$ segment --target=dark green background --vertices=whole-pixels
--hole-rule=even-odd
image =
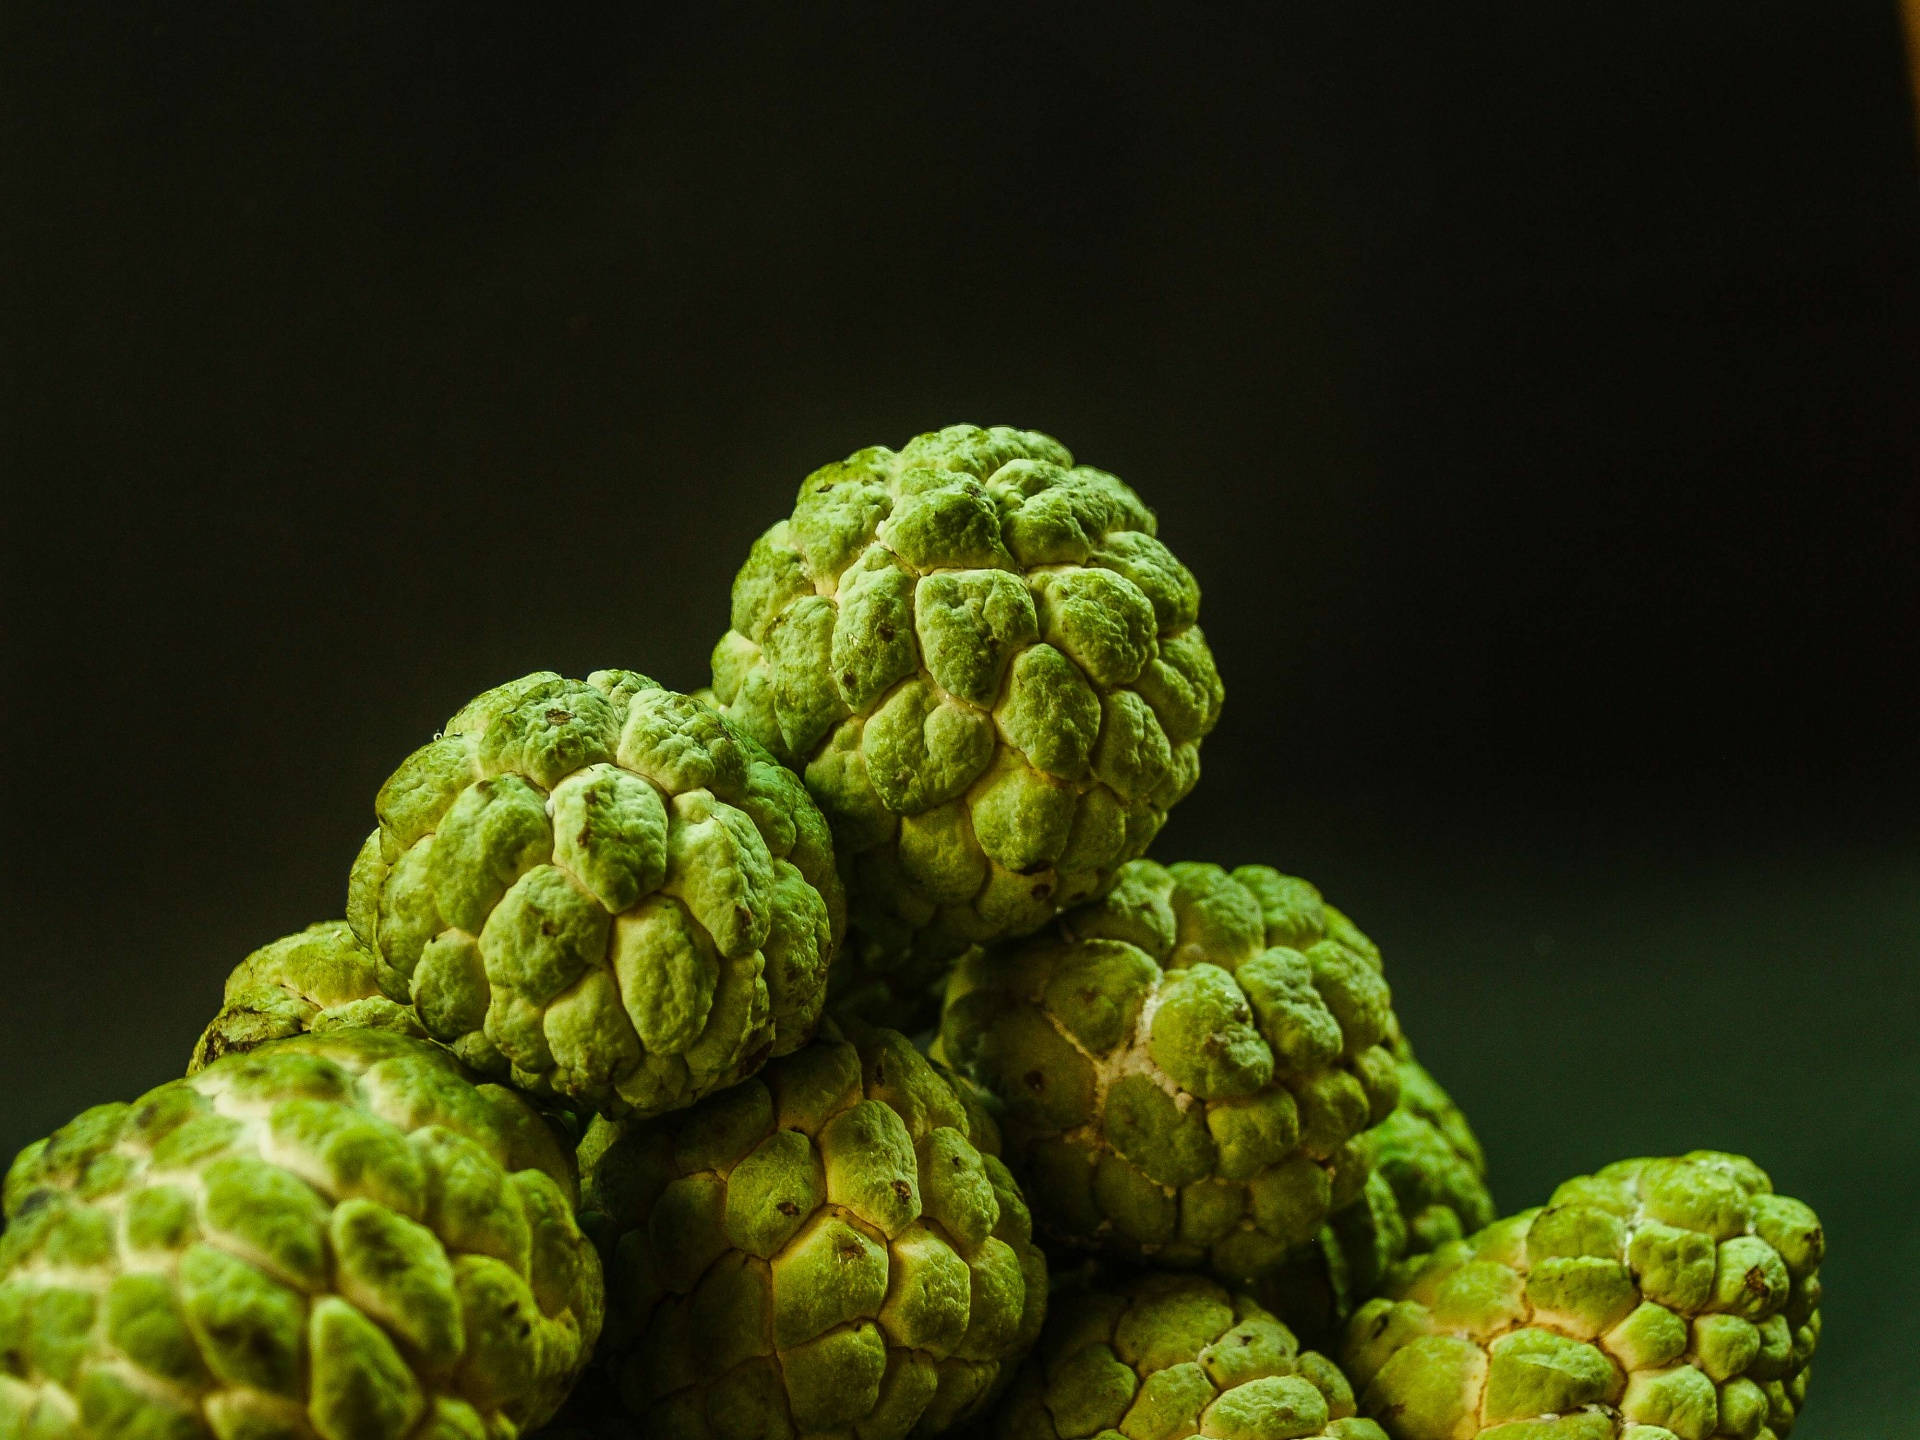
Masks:
[[[1920,1407],[1909,1299],[1920,1264],[1920,839],[1913,828],[1920,663],[1920,188],[1893,4],[1055,8],[654,6],[613,11],[132,4],[8,6],[0,21],[7,423],[4,987],[0,996],[0,1150],[176,1073],[231,964],[255,944],[334,912],[379,779],[473,691],[528,669],[627,665],[695,685],[738,559],[815,463],[956,419],[1039,426],[1140,487],[1199,576],[1230,703],[1159,854],[1271,862],[1311,875],[1384,944],[1408,1029],[1479,1125],[1509,1208],[1617,1155],[1715,1145],[1750,1151],[1830,1223],[1829,1321],[1803,1440],[1900,1434]]]

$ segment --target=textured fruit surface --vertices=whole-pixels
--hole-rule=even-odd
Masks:
[[[1032,932],[1057,910],[1091,896],[1121,862],[1139,855],[1199,774],[1198,746],[1218,717],[1223,691],[1198,623],[1199,585],[1158,538],[1153,513],[1115,476],[1080,465],[1051,437],[1003,427],[954,426],[916,438],[899,451],[870,447],[806,477],[792,514],[758,539],[733,586],[731,628],[713,652],[714,694],[730,718],[801,772],[832,826],[848,886],[854,933],[835,984],[873,1019],[916,1031],[936,1013],[939,972],[970,944]]]
[[[1359,1137],[1371,1170],[1361,1195],[1333,1214],[1313,1241],[1297,1250],[1279,1271],[1260,1286],[1259,1297],[1311,1345],[1337,1346],[1341,1328],[1359,1303],[1377,1293],[1395,1261],[1424,1254],[1483,1228],[1496,1218],[1481,1147],[1458,1107],[1416,1059],[1403,1037],[1395,1036],[1392,1045],[1400,1073],[1400,1100],[1391,1116]]]
[[[1356,1417],[1353,1391],[1334,1363],[1317,1352],[1303,1352],[1287,1327],[1256,1303],[1202,1276],[1149,1272],[1114,1284],[1095,1284],[1057,1296],[1036,1353],[1021,1370],[993,1431],[1002,1440],[1183,1440],[1200,1436],[1229,1440],[1298,1440],[1323,1436],[1338,1440],[1384,1440],[1376,1423]]]
[[[322,922],[253,951],[230,974],[225,985],[222,1008],[196,1043],[187,1072],[192,1075],[226,1054],[251,1050],[268,1041],[343,1026],[378,1029],[425,1038],[425,1032],[412,1010],[388,998],[380,989],[378,961],[344,921]]]
[[[513,1093],[474,1082],[443,1048],[383,1032],[346,1028],[268,1043],[127,1103],[97,1106],[17,1157],[4,1184],[5,1231],[0,1236],[0,1435],[10,1440],[197,1440],[313,1440],[497,1440],[539,1423],[556,1409],[586,1362],[600,1328],[604,1301],[600,1261],[576,1225],[573,1159],[545,1121]]]
[[[1040,936],[967,958],[952,977],[939,1042],[941,1056],[969,1073],[1002,1101],[1010,1164],[1021,1177],[1043,1234],[1064,1244],[1164,1265],[1207,1266],[1232,1285],[1255,1284],[1318,1233],[1328,1216],[1361,1195],[1370,1171],[1363,1133],[1389,1116],[1399,1097],[1399,1070],[1387,1044],[1396,1026],[1377,950],[1308,883],[1260,866],[1162,865],[1142,859],[1125,866],[1105,898],[1067,913]]]
[[[786,1440],[813,1435],[885,1440],[942,1433],[986,1406],[1035,1338],[1045,1313],[1046,1273],[1019,1190],[998,1158],[994,1124],[964,1082],[946,1079],[897,1032],[829,1021],[812,1044],[767,1066],[757,1077],[682,1112],[650,1122],[596,1122],[581,1149],[585,1198],[609,1254],[609,1324],[603,1348],[629,1410],[664,1440]]]
[[[541,672],[485,692],[388,779],[376,800],[380,825],[363,848],[350,885],[348,923],[376,955],[382,991],[415,1010],[426,1032],[482,1073],[607,1114],[659,1114],[733,1083],[810,1036],[825,996],[826,975],[845,917],[827,825],[795,776],[705,705],[628,671],[599,671],[580,682]]]
[[[1712,1151],[1675,1158],[1627,1160],[1560,1185],[1545,1208],[1528,1210],[1395,1268],[1381,1296],[1364,1304],[1349,1324],[1342,1358],[1365,1413],[1376,1417],[1395,1440],[1716,1440],[1775,1440],[1787,1434],[1805,1397],[1807,1368],[1818,1338],[1822,1231],[1807,1205],[1773,1193],[1767,1176],[1747,1159]]]

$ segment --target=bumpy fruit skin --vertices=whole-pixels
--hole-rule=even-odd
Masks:
[[[573,1219],[577,1188],[571,1155],[527,1103],[498,1086],[476,1085],[444,1049],[384,1032],[345,1029],[271,1042],[125,1104],[100,1105],[19,1154],[4,1183],[5,1233],[0,1235],[0,1435],[9,1440],[266,1440],[507,1440],[552,1415],[587,1361],[600,1328],[604,1301],[600,1262]]]
[[[714,694],[728,716],[802,774],[831,823],[847,882],[854,932],[835,984],[870,1017],[914,1031],[936,1011],[939,975],[970,944],[1033,932],[1058,909],[1094,895],[1121,862],[1139,855],[1199,774],[1198,746],[1218,718],[1223,690],[1197,620],[1200,589],[1189,571],[1155,537],[1155,516],[1118,478],[1074,462],[1061,444],[1035,432],[959,425],[917,437],[898,452],[875,446],[812,473],[802,485],[794,512],[757,540],[733,587],[731,628],[713,651]]]
[[[1396,1440],[1777,1440],[1787,1434],[1806,1394],[1807,1368],[1820,1331],[1818,1267],[1825,1247],[1819,1222],[1807,1205],[1773,1193],[1767,1175],[1744,1157],[1703,1151],[1676,1158],[1627,1160],[1559,1186],[1546,1207],[1523,1212],[1394,1269],[1382,1296],[1363,1305],[1348,1326],[1343,1361],[1368,1413]]]
[[[1043,935],[967,958],[952,977],[939,1042],[941,1057],[966,1071],[1003,1102],[1010,1166],[1021,1176],[1042,1233],[1066,1246],[1173,1267],[1207,1267],[1231,1285],[1256,1285],[1363,1190],[1370,1170],[1364,1131],[1386,1119],[1399,1099],[1399,1070],[1387,1044],[1396,1026],[1377,950],[1308,883],[1260,866],[1162,865],[1142,860],[1125,865],[1105,898],[1065,914]]]
[[[253,951],[230,974],[225,984],[222,1008],[197,1041],[186,1073],[193,1075],[227,1054],[249,1051],[268,1041],[345,1026],[375,1029],[428,1038],[413,1011],[387,997],[380,988],[378,962],[343,920],[318,923]]]
[[[1259,1287],[1259,1297],[1311,1345],[1334,1347],[1356,1305],[1377,1293],[1392,1265],[1405,1257],[1423,1255],[1491,1224],[1497,1214],[1487,1184],[1484,1154],[1464,1115],[1416,1059],[1404,1037],[1395,1036],[1392,1045],[1400,1073],[1400,1100],[1392,1115],[1360,1136],[1371,1170],[1361,1195],[1331,1215],[1323,1229]]]
[[[827,1436],[880,1440],[940,1434],[985,1408],[1030,1346],[1045,1316],[1046,1272],[1020,1192],[1000,1160],[994,1123],[964,1081],[945,1079],[899,1032],[829,1021],[812,1044],[767,1066],[757,1077],[685,1111],[646,1124],[596,1122],[580,1149],[587,1200],[609,1250],[610,1319],[603,1354],[614,1368],[626,1406],[664,1440],[789,1440]]]
[[[1322,1354],[1302,1350],[1287,1327],[1252,1300],[1197,1274],[1145,1273],[1120,1283],[1059,1294],[1034,1356],[1023,1366],[998,1420],[1001,1440],[1184,1440],[1202,1436],[1230,1440],[1385,1440],[1374,1421],[1356,1418],[1353,1392],[1338,1368]]]
[[[350,884],[348,922],[377,958],[381,989],[416,1012],[426,1032],[483,1074],[508,1078],[522,1090],[612,1115],[663,1113],[737,1081],[810,1036],[825,998],[826,972],[845,922],[827,825],[797,779],[707,706],[629,671],[598,671],[582,683],[542,671],[475,698],[389,778],[376,799],[380,826],[363,847]]]

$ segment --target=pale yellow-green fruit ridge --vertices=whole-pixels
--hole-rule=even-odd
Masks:
[[[347,1028],[270,1042],[124,1104],[100,1105],[21,1153],[6,1176],[0,1254],[0,1438],[35,1440],[508,1440],[553,1414],[586,1364],[601,1326],[604,1301],[600,1261],[576,1224],[577,1187],[572,1155],[539,1114],[506,1088],[476,1083],[444,1048],[389,1033]]]
[[[1349,1323],[1342,1359],[1366,1413],[1398,1440],[1782,1440],[1805,1398],[1808,1368],[1819,1337],[1821,1226],[1806,1204],[1774,1193],[1767,1175],[1744,1157],[1703,1151],[1675,1158],[1627,1160],[1560,1185],[1545,1208],[1528,1210],[1395,1268],[1379,1297],[1364,1304]]]
[[[254,950],[229,974],[223,989],[222,1006],[196,1043],[186,1072],[191,1076],[227,1054],[249,1051],[270,1040],[342,1027],[375,1029],[429,1039],[413,1010],[387,997],[380,986],[380,965],[373,953],[362,944],[344,920],[318,923]]]

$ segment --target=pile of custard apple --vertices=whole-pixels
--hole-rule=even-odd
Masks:
[[[345,912],[248,955],[180,1080],[83,1114],[12,1162],[0,1235],[0,1440],[505,1440],[528,1434],[673,1440],[1307,1440],[1783,1440],[1803,1402],[1820,1324],[1820,1224],[1748,1159],[1716,1152],[1622,1161],[1496,1219],[1479,1143],[1402,1030],[1381,951],[1309,882],[1266,866],[1147,855],[1170,809],[1194,787],[1224,691],[1199,621],[1200,590],[1133,489],[1037,432],[956,426],[820,468],[744,558],[707,690],[683,695],[629,669],[517,678],[472,699],[386,779],[346,888]]]

